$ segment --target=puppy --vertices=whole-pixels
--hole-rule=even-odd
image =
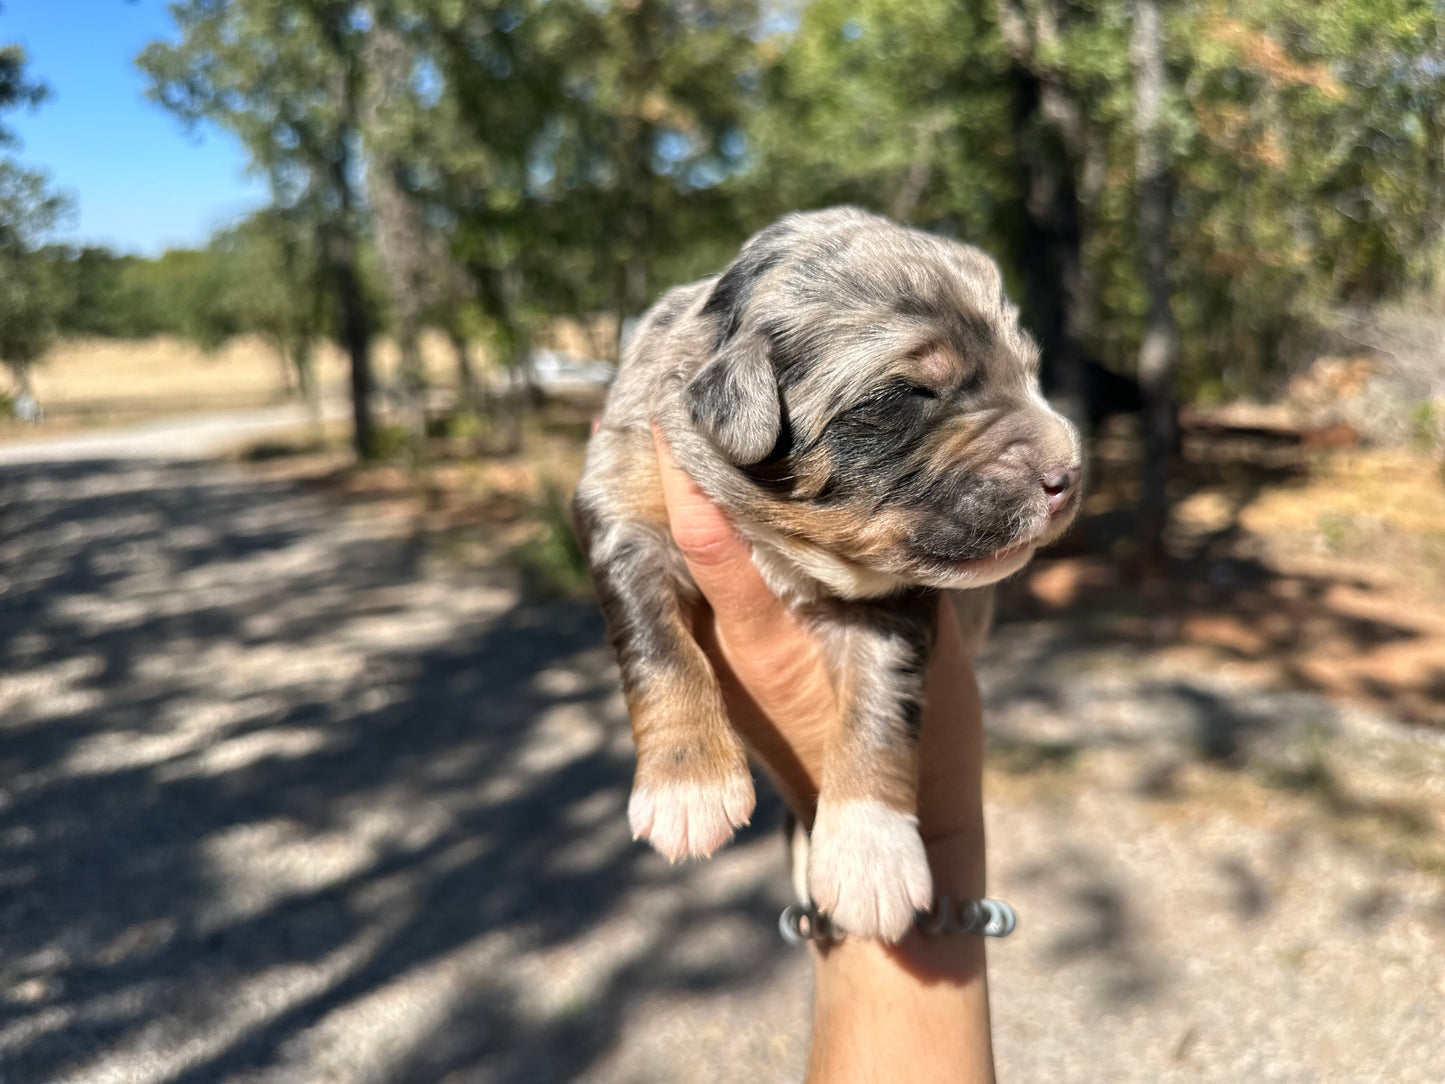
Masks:
[[[858,936],[897,940],[932,902],[931,877],[916,822],[917,749],[924,675],[941,591],[961,591],[965,633],[983,634],[992,584],[1022,569],[1035,550],[1064,533],[1079,507],[1080,451],[1077,433],[1039,395],[1037,347],[1019,327],[996,265],[978,250],[847,208],[787,216],[751,238],[722,275],[672,290],[646,314],[632,338],[589,451],[573,512],[617,654],[637,748],[637,768],[628,811],[633,831],[671,859],[708,855],[749,819],[755,800],[744,747],[729,723],[717,680],[688,623],[697,590],[670,536],[651,428],[656,425],[681,468],[730,516],[767,584],[821,635],[844,706],[827,744],[807,868],[809,894],[836,927]]]

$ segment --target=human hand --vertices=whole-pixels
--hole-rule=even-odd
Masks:
[[[679,467],[655,433],[665,501],[674,538],[707,604],[695,621],[695,632],[713,663],[727,699],[730,720],[775,780],[783,797],[805,825],[811,825],[828,733],[839,721],[838,698],[820,646],[812,632],[771,592],[751,561],[750,548]],[[808,1084],[849,1084],[888,1079],[992,1084],[994,1077],[984,946],[977,936],[930,938],[915,930],[896,945],[847,939],[826,949],[815,946],[815,998],[807,1075]],[[979,693],[952,605],[939,606],[939,627],[927,674],[920,745],[919,822],[936,891],[956,899],[983,896],[985,873],[981,788],[982,734]]]
[[[785,801],[806,826],[812,823],[827,736],[840,719],[837,695],[816,635],[771,592],[752,562],[750,550],[718,507],[712,504],[673,460],[661,438],[655,438],[672,535],[708,605],[694,623],[698,639],[712,660],[727,699],[730,720],[773,777]],[[939,628],[928,671],[920,746],[919,827],[928,852],[937,891],[956,898],[982,895],[981,728],[978,690],[951,605],[939,606]]]

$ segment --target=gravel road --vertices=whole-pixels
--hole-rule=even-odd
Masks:
[[[117,458],[94,446],[90,457],[0,466],[0,1082],[144,1083],[796,1081],[804,1058],[810,976],[805,958],[780,944],[773,925],[786,896],[776,805],[765,800],[753,828],[713,862],[674,868],[628,839],[624,811],[631,752],[613,669],[591,607],[523,602],[508,574],[447,568],[396,529],[351,514],[312,491],[204,460]],[[1438,742],[1300,695],[1285,696],[1082,648],[1045,624],[1004,627],[990,650],[987,683],[1001,767],[991,772],[992,889],[1020,908],[1020,931],[990,954],[1001,1074],[1011,1081],[1439,1081],[1445,1061],[1445,908],[1441,878],[1343,829],[1393,815],[1428,844],[1438,831],[1445,752]],[[1382,757],[1418,779],[1413,805],[1336,801],[1328,821],[1307,794],[1259,788],[1247,766],[1324,743],[1341,756]]]
[[[0,443],[0,465],[145,459],[185,460],[207,458],[271,434],[291,432],[305,426],[311,418],[301,404],[285,404],[276,406],[167,417],[120,429],[104,429],[61,436],[13,439]],[[346,416],[350,406],[337,400],[322,403],[321,418],[329,420]]]

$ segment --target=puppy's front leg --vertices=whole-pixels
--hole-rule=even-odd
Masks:
[[[815,902],[843,932],[895,942],[910,928],[917,910],[926,910],[932,903],[932,880],[917,821],[918,745],[925,668],[934,636],[938,595],[932,591],[917,591],[896,598],[851,603],[834,611],[826,627],[838,640],[837,662],[842,718],[827,747],[809,856],[809,890]]]
[[[637,752],[637,767],[628,811],[634,838],[647,838],[669,860],[707,856],[749,820],[756,800],[743,745],[731,727],[715,675],[687,622],[676,572],[679,561],[653,528],[621,519],[597,517],[579,502],[578,525],[619,664]]]

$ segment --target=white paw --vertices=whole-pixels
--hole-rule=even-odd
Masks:
[[[813,830],[809,860],[809,889],[814,902],[840,930],[855,936],[896,942],[912,927],[916,911],[926,911],[932,904],[932,880],[916,817],[895,811],[877,800],[820,803]]]
[[[634,839],[647,838],[658,851],[673,862],[689,857],[706,857],[731,838],[736,828],[748,823],[755,804],[754,790],[751,778],[744,772],[713,783],[666,783],[654,786],[635,785],[629,801],[628,813]]]

